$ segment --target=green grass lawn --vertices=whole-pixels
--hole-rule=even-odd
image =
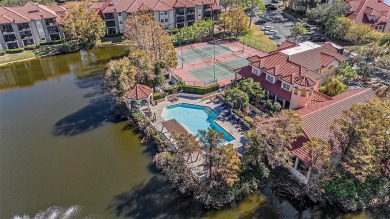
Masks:
[[[32,58],[36,57],[36,56],[33,51],[24,51],[24,52],[16,54],[7,54],[3,56],[0,57],[0,64],[11,62],[24,60],[25,59]]]
[[[255,48],[265,52],[269,52],[273,51],[277,48],[276,44],[265,35],[256,25],[252,24],[250,29],[246,35],[242,36],[239,37],[239,41],[247,45]]]

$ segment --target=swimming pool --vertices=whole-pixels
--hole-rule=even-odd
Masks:
[[[216,112],[209,107],[190,104],[181,103],[181,104],[172,105],[172,106],[165,107],[163,111],[162,116],[165,120],[174,119],[182,125],[186,127],[192,134],[197,135],[199,130],[207,130],[208,128],[212,128],[219,132],[223,134],[226,143],[227,143],[232,141],[236,139],[214,121],[218,116]]]

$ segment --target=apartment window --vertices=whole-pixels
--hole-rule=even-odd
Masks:
[[[294,94],[297,95],[298,93],[298,87],[294,87]]]
[[[306,96],[306,89],[302,89],[301,92],[301,96],[304,97]]]
[[[168,15],[168,12],[166,11],[162,11],[161,13],[160,11],[160,16],[164,15]]]
[[[289,90],[290,89],[290,85],[286,83],[282,83],[282,88],[286,90]]]
[[[122,16],[122,14],[120,13],[118,13],[118,16]]]
[[[272,76],[267,74],[266,79],[268,81],[272,83],[274,83],[274,77]]]

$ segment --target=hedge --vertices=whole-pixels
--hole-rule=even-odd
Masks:
[[[27,46],[25,46],[24,49],[27,50],[34,50],[35,48],[35,46],[31,45]]]
[[[23,48],[18,48],[14,49],[9,49],[4,51],[8,54],[20,53],[26,50]]]
[[[191,86],[187,85],[183,85],[179,86],[180,85],[170,87],[165,90],[166,93],[171,94],[172,94],[173,90],[176,89],[180,91],[182,91],[186,93],[199,94],[201,95],[213,92],[219,90],[219,85],[217,84],[215,84],[208,87]]]
[[[153,99],[154,101],[164,98],[163,94],[159,93],[154,93],[153,95]]]
[[[41,42],[37,43],[37,46],[46,45],[52,45],[59,44],[63,43],[63,40],[52,40],[54,41]]]
[[[2,56],[6,54],[7,53],[3,50],[0,51],[0,56]]]
[[[180,90],[181,88],[181,86],[179,86],[175,85],[177,86],[172,86],[164,90],[166,93],[171,94],[172,94],[173,90],[175,89]]]
[[[203,95],[204,94],[211,93],[211,92],[219,90],[219,84],[215,84],[208,87],[200,87],[184,85],[182,86],[181,87],[183,91],[183,92],[195,94],[199,94]]]

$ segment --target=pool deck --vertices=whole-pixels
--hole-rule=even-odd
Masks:
[[[165,107],[178,104],[183,103],[198,105],[203,106],[207,106],[214,110],[218,114],[218,118],[214,121],[219,125],[235,138],[235,140],[229,143],[233,144],[234,148],[238,149],[239,152],[241,152],[243,144],[245,141],[243,137],[244,133],[243,127],[237,124],[232,120],[228,120],[223,116],[224,110],[222,106],[222,102],[218,103],[213,102],[208,99],[203,101],[199,98],[193,95],[179,94],[180,97],[178,101],[170,102],[172,101],[165,101],[161,102],[154,106],[151,106],[152,113],[156,113],[156,120],[153,124],[160,132],[162,129],[162,123],[164,120],[162,113]],[[170,134],[164,129],[162,133],[169,138]]]
[[[164,118],[162,116],[163,111],[165,107],[183,103],[198,105],[203,106],[207,106],[214,110],[218,114],[218,118],[214,121],[224,129],[231,135],[236,139],[229,143],[233,144],[234,148],[236,149],[239,156],[243,154],[243,146],[246,141],[244,138],[244,134],[245,132],[244,127],[236,123],[236,121],[227,119],[223,115],[225,110],[222,106],[222,100],[218,103],[212,101],[208,98],[202,100],[202,96],[180,93],[179,96],[179,100],[171,102],[166,100],[161,102],[154,106],[150,106],[153,115],[155,112],[156,116],[156,120],[152,123],[158,131],[162,132],[163,135],[171,141],[174,142],[171,135],[165,128],[163,130],[162,122],[164,122]],[[199,152],[201,153],[192,154],[189,159],[187,164],[193,173],[198,179],[203,177],[207,175],[208,171],[207,166],[205,166],[204,156],[201,155],[205,152]],[[191,132],[186,128],[189,133]]]

